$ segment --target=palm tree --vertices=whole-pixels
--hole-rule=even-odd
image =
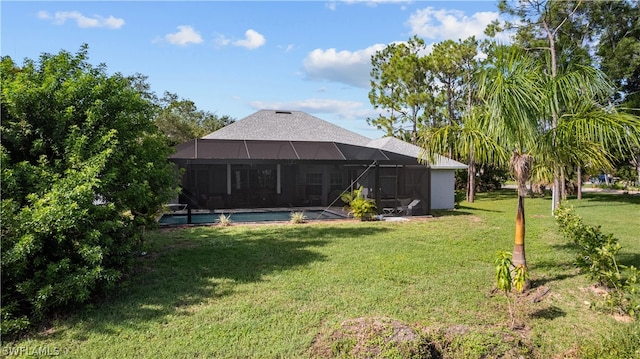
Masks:
[[[525,244],[525,221],[524,198],[527,194],[526,182],[530,178],[537,145],[536,140],[543,134],[543,128],[540,124],[540,115],[543,111],[543,90],[540,85],[543,81],[538,64],[516,47],[499,46],[495,49],[493,61],[489,63],[483,74],[480,85],[480,95],[484,100],[490,116],[490,120],[486,122],[486,132],[511,153],[509,166],[516,180],[518,189],[518,205],[517,209],[513,256],[513,265],[526,267]]]
[[[540,64],[516,46],[498,46],[491,61],[485,69],[480,84],[480,94],[492,118],[486,122],[486,133],[511,152],[510,167],[518,185],[518,200],[513,257],[513,264],[526,266],[524,197],[527,193],[526,182],[530,177],[535,164],[550,171],[569,164],[587,164],[600,167],[610,166],[613,153],[631,153],[633,146],[640,143],[640,118],[615,111],[613,107],[600,105],[608,86],[603,74],[596,69],[577,66],[549,80]],[[548,118],[559,110],[561,105],[563,115],[554,126],[549,126]]]

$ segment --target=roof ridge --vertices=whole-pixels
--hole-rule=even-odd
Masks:
[[[202,137],[204,139],[246,139],[287,141],[294,140],[325,142],[334,142],[361,145],[366,145],[371,139],[320,118],[298,110],[269,110],[263,109]],[[283,121],[284,117],[288,120]]]

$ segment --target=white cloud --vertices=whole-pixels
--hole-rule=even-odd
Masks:
[[[412,13],[407,23],[411,29],[411,32],[421,37],[432,39],[463,39],[474,35],[478,38],[484,37],[484,30],[491,21],[498,19],[498,12],[477,12],[470,16],[466,16],[461,10],[451,10],[443,9],[437,10],[432,7],[428,7]]]
[[[198,44],[203,42],[203,40],[199,33],[195,31],[193,27],[186,25],[181,25],[177,27],[178,32],[165,35],[165,39],[170,43],[175,45],[184,46],[191,44]]]
[[[245,32],[245,39],[234,41],[233,45],[246,48],[251,50],[260,47],[266,43],[265,37],[261,34],[252,29],[250,29]]]
[[[353,101],[348,101],[332,99],[324,99],[313,98],[298,101],[280,102],[270,102],[258,101],[250,102],[249,105],[256,110],[262,109],[285,110],[290,110],[301,111],[313,114],[332,114],[344,119],[364,119],[372,113],[372,109],[368,108],[369,105],[361,102]]]
[[[214,43],[219,46],[227,46],[229,43],[230,45],[231,40],[221,34],[217,34],[215,38],[214,39]]]
[[[331,99],[312,98],[297,101],[279,102],[258,101],[250,102],[248,105],[255,110],[267,109],[278,110],[293,110],[302,111],[326,120],[349,130],[354,131],[371,138],[383,137],[384,133],[366,124],[366,118],[377,118],[380,113],[371,107],[369,103]]]
[[[287,45],[278,45],[278,48],[284,51],[284,52],[288,52],[292,51],[295,47],[293,44],[289,44]]]
[[[118,29],[124,25],[125,23],[124,19],[111,16],[105,18],[99,15],[94,15],[91,17],[86,16],[77,11],[61,12],[55,12],[53,15],[45,11],[40,11],[36,14],[38,18],[44,20],[53,20],[53,23],[57,25],[63,25],[68,20],[75,21],[78,27],[83,28],[101,28]]]
[[[316,49],[308,54],[303,63],[303,67],[307,78],[314,80],[325,80],[339,82],[358,87],[368,88],[370,84],[371,57],[378,51],[384,49],[387,45],[377,44],[364,49],[355,51],[337,51],[333,48],[325,50],[321,49]]]

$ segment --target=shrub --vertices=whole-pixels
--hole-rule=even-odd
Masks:
[[[219,217],[218,221],[221,226],[230,226],[232,222],[231,217],[224,214],[220,214]]]
[[[370,220],[374,220],[377,214],[377,210],[375,202],[369,199],[364,198],[362,192],[363,186],[354,191],[350,193],[346,193],[342,195],[341,199],[347,204],[345,208],[348,212],[356,218],[363,221]]]
[[[298,224],[303,223],[305,222],[307,218],[303,212],[292,212],[290,215],[290,222],[294,224]]]
[[[37,62],[27,59],[21,68],[8,57],[3,57],[1,64],[2,142],[0,146],[1,192],[1,269],[2,335],[15,335],[53,313],[65,310],[110,290],[131,266],[136,248],[141,244],[145,226],[152,223],[154,215],[166,201],[177,193],[177,175],[167,158],[171,151],[153,123],[153,105],[142,91],[144,84],[118,74],[108,75],[104,66],[94,67],[87,62],[87,46],[74,55],[63,51],[56,55],[43,54]]]
[[[591,279],[596,281],[600,284],[609,288],[620,288],[621,284],[621,278],[618,266],[616,262],[615,256],[621,248],[616,238],[611,234],[606,234],[602,233],[600,226],[588,226],[583,223],[582,218],[575,214],[573,209],[562,205],[556,212],[556,221],[559,225],[561,231],[565,237],[577,245],[579,251],[576,259],[576,263],[581,270]]]
[[[621,248],[616,238],[611,234],[603,234],[599,226],[588,226],[584,224],[582,218],[576,214],[572,208],[563,205],[555,212],[556,220],[564,237],[572,241],[578,247],[578,253],[576,259],[577,266],[591,279],[613,291],[606,302],[611,307],[616,308],[633,316],[640,317],[640,270],[632,266],[626,267],[617,263],[616,255]],[[621,275],[621,269],[627,269],[627,276]]]

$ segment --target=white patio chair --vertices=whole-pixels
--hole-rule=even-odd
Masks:
[[[411,215],[413,211],[414,208],[418,207],[419,203],[420,205],[421,200],[417,199],[415,199],[406,206],[398,207],[397,212],[406,215]]]

